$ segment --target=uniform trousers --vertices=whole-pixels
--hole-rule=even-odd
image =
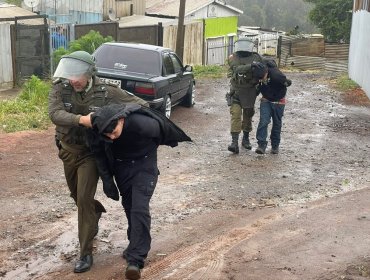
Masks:
[[[59,149],[59,158],[63,161],[65,177],[70,191],[70,195],[74,200],[77,206],[78,212],[78,234],[80,246],[80,256],[83,257],[89,254],[92,254],[94,236],[97,234],[97,225],[99,218],[98,213],[105,212],[103,205],[98,201],[94,199],[96,191],[98,179],[98,172],[94,156],[89,151],[71,152],[63,148]]]

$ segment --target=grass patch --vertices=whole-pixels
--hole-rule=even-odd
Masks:
[[[201,78],[217,78],[226,77],[227,69],[227,67],[225,66],[211,65],[201,66],[203,65],[197,65],[193,67],[194,78],[195,77],[196,79]]]
[[[48,116],[48,95],[51,88],[51,83],[40,80],[37,76],[33,76],[22,86],[21,93],[14,99],[10,100],[0,101],[0,132],[7,132],[5,133],[27,130],[33,130],[46,129],[51,123],[51,122]]]
[[[344,92],[356,89],[360,87],[359,85],[348,77],[348,75],[340,75],[342,76],[338,76],[335,82],[335,87],[339,90]]]

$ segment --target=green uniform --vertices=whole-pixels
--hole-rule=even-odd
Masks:
[[[80,253],[82,257],[92,253],[93,239],[97,232],[97,223],[101,213],[106,211],[103,206],[99,201],[94,199],[99,175],[97,169],[95,159],[86,144],[86,132],[87,128],[79,125],[79,120],[82,115],[86,115],[93,111],[98,107],[114,103],[137,103],[147,106],[145,101],[115,86],[102,84],[98,78],[93,77],[87,90],[83,92],[75,92],[73,88],[67,81],[58,83],[54,85],[49,95],[49,115],[52,121],[56,126],[56,137],[59,144],[59,157],[63,162],[66,180],[72,197],[77,205],[78,211],[78,231],[80,246]]]
[[[240,133],[241,131],[250,132],[252,129],[252,118],[255,112],[254,110],[254,106],[256,98],[256,90],[255,85],[259,82],[252,78],[251,65],[252,61],[262,62],[262,59],[260,55],[256,53],[242,52],[236,52],[231,55],[228,60],[229,67],[228,72],[228,76],[230,79],[230,93],[232,97],[232,100],[230,108],[231,122],[231,133]],[[242,56],[241,53],[248,54]]]

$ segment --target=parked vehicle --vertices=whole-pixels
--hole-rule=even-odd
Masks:
[[[175,53],[171,49],[152,45],[135,43],[121,43],[115,42],[102,44],[93,54],[96,59],[97,71],[97,76],[107,83],[115,84],[124,89],[149,102],[150,106],[160,111],[169,118],[171,114],[171,108],[178,104],[188,107],[194,106],[195,87],[195,83],[192,66],[188,65],[183,66],[182,62]]]

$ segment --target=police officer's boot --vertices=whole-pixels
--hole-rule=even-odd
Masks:
[[[232,132],[231,134],[232,138],[232,142],[231,143],[228,147],[228,150],[233,153],[236,154],[240,153],[239,152],[238,142],[239,134],[240,133],[235,132]]]
[[[251,150],[252,147],[250,142],[249,139],[249,132],[243,131],[242,145],[245,149],[250,150]]]

